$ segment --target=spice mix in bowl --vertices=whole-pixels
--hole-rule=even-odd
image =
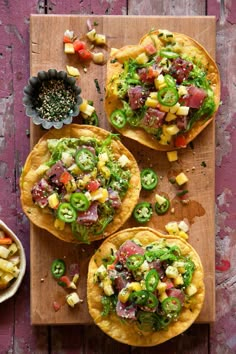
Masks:
[[[76,84],[76,79],[72,77],[69,77],[65,71],[58,71],[54,69],[50,69],[47,71],[39,71],[37,75],[30,77],[28,84],[24,89],[24,95],[23,100],[26,110],[26,115],[32,118],[33,124],[40,125],[45,129],[49,129],[53,127],[59,129],[65,124],[70,124],[75,116],[78,116],[79,112],[79,106],[82,102],[82,98],[80,97],[81,89]]]

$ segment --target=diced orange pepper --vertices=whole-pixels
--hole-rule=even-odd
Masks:
[[[64,171],[60,177],[60,182],[63,182],[61,183],[66,184],[73,179],[73,177],[69,172],[65,171],[65,173]]]
[[[5,238],[0,238],[0,244],[3,245],[8,245],[12,244],[12,239],[9,237],[3,237]]]

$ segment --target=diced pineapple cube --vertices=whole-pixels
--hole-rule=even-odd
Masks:
[[[97,34],[95,29],[94,29],[90,30],[90,31],[86,33],[86,37],[92,42],[94,42],[96,38],[96,36]]]
[[[103,264],[99,266],[96,272],[96,276],[99,280],[103,280],[107,275],[107,273],[108,275],[107,270]]]
[[[101,202],[102,203],[103,203],[107,200],[108,196],[108,192],[107,189],[103,188],[98,188],[97,190],[90,193],[91,197],[92,202],[93,201],[97,200]]]
[[[63,151],[61,155],[61,160],[65,166],[66,165],[68,167],[72,165],[74,161],[74,159],[70,153]]]
[[[81,302],[82,302],[82,301],[79,296],[76,292],[71,292],[73,293],[68,294],[66,297],[67,304],[71,307],[74,308],[75,305]]]
[[[10,253],[9,248],[2,246],[0,246],[0,257],[5,258],[3,259],[7,259]]]
[[[65,184],[66,191],[69,193],[73,192],[77,189],[77,185],[74,179],[74,178],[72,179]]]
[[[179,274],[178,269],[176,267],[172,266],[169,265],[166,269],[165,272],[167,277],[170,278],[177,278]]]
[[[171,125],[167,126],[166,131],[168,134],[172,136],[177,134],[179,131],[179,129],[176,124]]]
[[[149,58],[145,52],[144,52],[140,54],[136,57],[136,62],[139,64],[144,64],[148,62]]]
[[[126,287],[122,289],[118,294],[118,300],[122,302],[122,303],[126,303],[128,301],[131,291],[127,288]]]
[[[167,134],[162,134],[160,137],[159,143],[163,145],[167,145],[169,144],[171,140],[171,136]]]
[[[173,221],[174,222],[170,222],[165,225],[165,227],[166,231],[170,234],[177,234],[177,236],[179,232],[178,223]]]
[[[110,278],[108,277],[107,277],[103,280],[102,284],[104,292],[107,296],[110,296],[114,294],[114,291],[112,286],[112,282]]]
[[[189,107],[185,106],[180,106],[176,112],[176,115],[185,115],[183,116],[188,115],[189,111]]]
[[[40,165],[36,170],[35,173],[39,176],[44,174],[49,168],[50,167],[44,164]]]
[[[105,162],[109,161],[109,158],[107,152],[104,152],[98,155],[99,161],[101,161]]]
[[[18,250],[16,243],[12,243],[9,247],[9,249],[8,247],[11,256],[15,254]]]
[[[155,91],[154,91],[150,93],[149,96],[150,98],[158,100],[157,99],[157,95],[159,94]]]
[[[102,45],[106,44],[106,35],[102,34],[96,34],[95,39],[96,44],[98,45]]]
[[[75,53],[75,49],[74,48],[73,43],[65,43],[64,46],[64,53],[67,54],[73,54]]]
[[[196,294],[197,292],[197,288],[194,284],[190,283],[192,284],[188,285],[185,291],[185,292],[188,296],[192,296]]]
[[[57,208],[59,204],[59,200],[58,195],[57,193],[55,193],[51,194],[48,198],[48,203],[50,208],[55,209]]]
[[[175,149],[174,151],[168,151],[167,153],[167,157],[169,162],[173,162],[178,160],[178,153]]]
[[[80,111],[85,114],[89,116],[90,116],[94,113],[95,109],[95,107],[91,105],[89,105],[87,100],[83,99],[83,101],[81,105],[79,107]]]
[[[176,183],[181,186],[182,185],[188,182],[188,177],[183,173],[185,172],[182,172],[176,176]]]
[[[179,96],[183,96],[187,94],[188,92],[186,86],[180,85],[178,89],[178,92]]]
[[[138,282],[131,282],[131,283],[127,285],[127,288],[131,291],[138,291],[142,290],[142,287],[140,283]]]
[[[106,166],[103,166],[103,168],[102,166],[100,170],[101,172],[105,178],[105,179],[109,179],[111,174],[111,173],[110,169]]]
[[[189,239],[188,238],[188,234],[185,232],[181,230],[182,231],[180,231],[178,236],[179,236],[185,240]]]
[[[183,285],[184,283],[183,278],[181,274],[179,274],[178,277],[177,277],[173,280],[174,284],[176,287],[180,285]]]
[[[176,113],[176,112],[180,106],[180,104],[178,101],[174,106],[170,107],[170,113]]]
[[[126,155],[122,154],[118,160],[118,164],[119,163],[121,167],[124,167],[130,164],[130,161]]]
[[[159,293],[160,294],[166,291],[167,285],[165,282],[159,281],[157,285],[157,289]]]
[[[169,122],[176,119],[177,118],[175,114],[170,112],[171,111],[169,111],[166,116],[165,119],[165,121]]]
[[[166,112],[168,113],[170,109],[168,106],[164,106],[160,104],[159,107],[161,111]]]
[[[159,301],[162,302],[168,297],[168,296],[165,291],[161,293],[159,297]]]
[[[162,196],[158,194],[156,194],[155,197],[156,202],[157,202],[160,206],[166,202],[166,198],[165,198]]]
[[[189,225],[183,220],[181,220],[178,225],[179,229],[185,232],[188,232],[189,230]]]
[[[157,107],[159,103],[157,99],[154,99],[150,97],[148,97],[145,102],[145,105],[148,107],[155,108]]]
[[[92,53],[92,59],[95,64],[103,64],[105,60],[104,55],[104,53],[102,52],[95,52],[97,53]]]
[[[79,69],[72,66],[67,65],[66,67],[67,71],[67,73],[71,76],[76,77],[80,77],[80,73]]]
[[[65,226],[65,222],[59,219],[55,219],[54,223],[54,227],[58,230],[62,230],[60,231],[64,230]]]
[[[155,88],[159,90],[164,87],[167,86],[163,75],[161,74],[159,75],[158,76],[158,77],[154,79],[154,82]]]

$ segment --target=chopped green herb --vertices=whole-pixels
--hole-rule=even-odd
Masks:
[[[94,84],[95,82],[96,89],[99,94],[101,94],[101,90],[98,82],[98,79],[94,79]]]

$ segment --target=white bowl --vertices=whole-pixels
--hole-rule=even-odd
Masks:
[[[26,267],[26,259],[24,249],[21,242],[18,238],[7,226],[1,219],[0,222],[0,230],[2,230],[8,235],[12,238],[17,245],[19,251],[20,259],[20,263],[19,267],[20,271],[18,276],[7,289],[0,289],[0,303],[1,303],[10,298],[16,293],[21,283],[25,273]]]

